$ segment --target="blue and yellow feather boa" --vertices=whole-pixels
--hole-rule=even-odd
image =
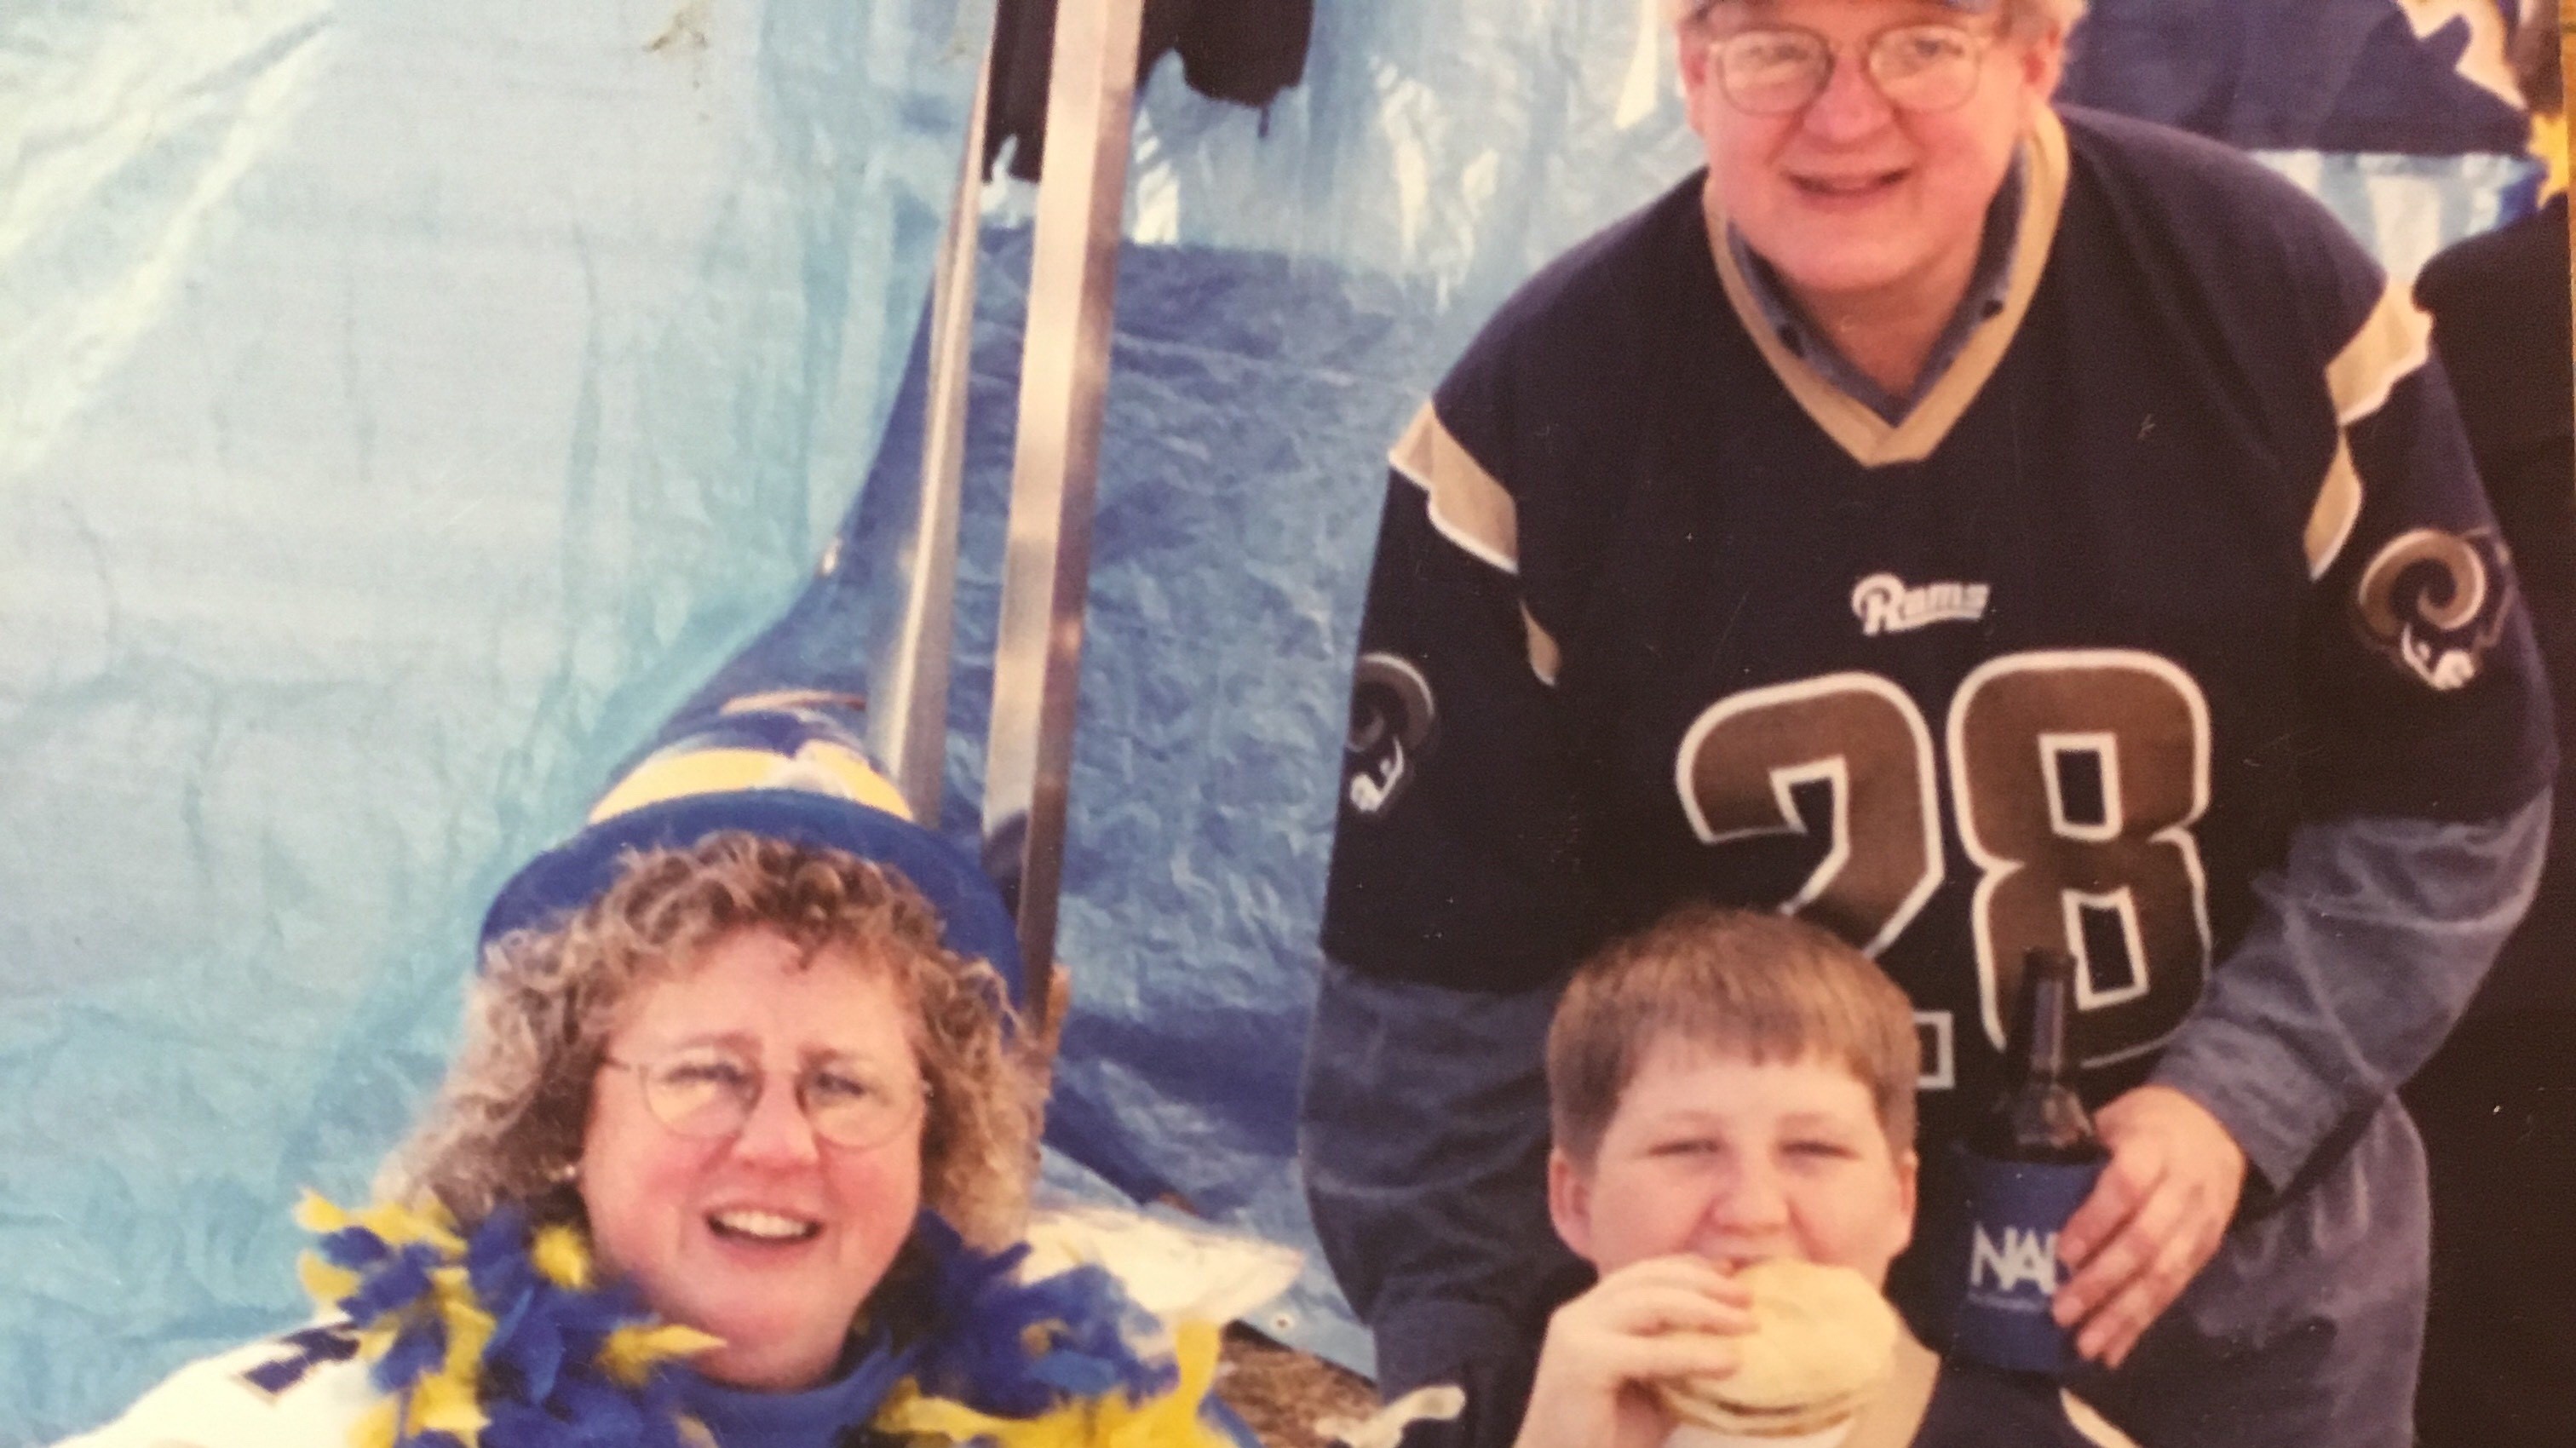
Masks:
[[[305,1287],[321,1307],[347,1317],[383,1400],[352,1429],[351,1448],[702,1448],[702,1432],[686,1422],[682,1359],[715,1343],[708,1335],[657,1319],[630,1285],[600,1280],[584,1235],[569,1225],[535,1226],[517,1209],[501,1209],[467,1234],[443,1210],[380,1204],[352,1214],[309,1194],[296,1215],[319,1239],[300,1265]],[[1027,1282],[1016,1280],[1026,1247],[980,1254],[926,1210],[913,1238],[921,1267],[875,1304],[879,1325],[852,1371],[886,1386],[870,1426],[920,1448],[1229,1448],[1234,1440],[1202,1418],[1218,1349],[1212,1326],[1183,1327],[1168,1355],[1139,1347],[1159,1330],[1097,1266]]]
[[[2568,121],[2565,114],[2545,115],[2534,113],[2529,152],[2544,165],[2545,171],[2538,189],[2538,201],[2543,204],[2568,187],[2570,178]]]

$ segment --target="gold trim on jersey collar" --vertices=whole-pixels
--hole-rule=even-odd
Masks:
[[[2068,148],[2063,125],[2052,111],[2041,110],[2024,142],[2028,169],[2009,286],[2001,312],[1980,325],[1947,369],[1898,424],[1890,425],[1871,408],[1847,394],[1784,345],[1756,303],[1726,241],[1727,222],[1712,185],[1703,195],[1712,251],[1724,290],[1740,322],[1780,381],[1816,424],[1862,466],[1873,467],[1919,461],[1931,453],[1990,379],[2027,312],[2049,258],[2069,182]]]
[[[1425,491],[1427,516],[1435,530],[1468,555],[1510,576],[1518,573],[1516,504],[1510,492],[1451,434],[1431,403],[1424,403],[1387,457],[1394,472]],[[1542,684],[1555,685],[1563,656],[1556,639],[1524,605],[1522,609],[1530,667]]]
[[[1430,521],[1440,533],[1468,554],[1509,575],[1518,573],[1516,504],[1507,488],[1451,434],[1431,403],[1425,402],[1387,456],[1391,469],[1426,492]]]
[[[2350,451],[2349,427],[2379,412],[2396,386],[2424,366],[2430,357],[2431,318],[2414,302],[2411,289],[2390,279],[2378,303],[2326,369],[2326,385],[2337,415],[2336,445],[2305,529],[2304,542],[2311,580],[2321,578],[2342,550],[2362,509],[2364,488]]]

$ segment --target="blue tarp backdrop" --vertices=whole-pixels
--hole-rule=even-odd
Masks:
[[[971,0],[231,1],[0,3],[0,1103],[0,1448],[92,1426],[179,1361],[300,1316],[287,1208],[301,1185],[355,1197],[445,1064],[476,918],[513,866],[570,828],[615,767],[692,701],[786,683],[861,689],[882,603],[867,584],[918,453],[918,324],[990,9]],[[1305,1245],[1292,1162],[1294,1095],[1358,601],[1393,432],[1485,314],[1534,266],[1691,167],[1655,0],[1323,0],[1304,82],[1260,114],[1193,96],[1167,63],[1140,107],[1102,487],[1062,943],[1078,989],[1055,1106],[1053,1177],[1074,1190],[1177,1196],[1215,1221]],[[2529,203],[2520,114],[2493,81],[2494,0],[2100,0],[2069,92],[2253,145],[2332,204],[2397,270]],[[947,826],[972,836],[1009,460],[1029,192],[991,187],[977,332]],[[1317,1268],[1265,1325],[1348,1362],[1366,1350]]]

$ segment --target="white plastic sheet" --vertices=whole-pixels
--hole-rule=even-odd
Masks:
[[[957,161],[988,7],[956,0],[618,0],[566,6],[472,0],[61,0],[0,8],[0,1100],[0,1445],[42,1441],[99,1420],[180,1358],[299,1318],[287,1208],[300,1184],[355,1195],[444,1062],[478,913],[510,865],[569,827],[615,760],[794,592],[871,457],[920,305]]]

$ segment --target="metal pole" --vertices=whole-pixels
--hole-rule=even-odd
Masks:
[[[905,561],[908,585],[889,663],[876,687],[870,718],[876,757],[918,821],[936,827],[944,778],[947,700],[953,649],[954,599],[987,111],[997,37],[988,35],[960,171],[933,288],[926,424],[915,535]]]
[[[984,799],[986,858],[1016,885],[1015,905],[1034,1006],[1050,1012],[1056,984],[1054,949],[1090,550],[1141,19],[1141,0],[1064,0],[1057,11],[1044,158],[1036,220]]]

